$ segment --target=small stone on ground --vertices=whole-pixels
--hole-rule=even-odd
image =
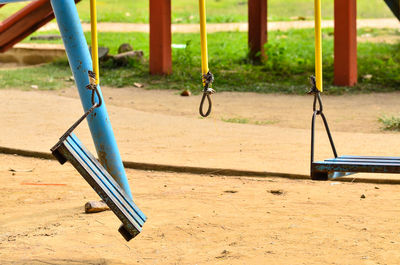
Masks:
[[[110,209],[107,205],[107,204],[102,201],[90,201],[85,204],[85,213],[95,213],[110,210]]]

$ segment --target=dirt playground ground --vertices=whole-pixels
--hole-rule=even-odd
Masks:
[[[344,264],[400,264],[400,186],[396,185],[312,181],[275,178],[266,175],[262,178],[185,174],[151,171],[127,170],[135,201],[148,217],[142,233],[130,242],[126,243],[117,231],[120,223],[111,211],[94,214],[84,214],[83,203],[98,198],[81,176],[69,165],[60,166],[56,161],[0,154],[0,264]],[[215,108],[211,119],[199,119],[197,113],[198,96],[183,98],[172,91],[150,91],[134,88],[119,89],[102,88],[124,160],[169,164],[287,172],[295,174],[308,174],[309,132],[312,98],[303,96],[268,95],[233,93],[221,93],[214,96]],[[52,92],[34,91],[0,90],[0,122],[3,127],[0,137],[0,146],[37,151],[47,152],[68,125],[78,117],[82,109],[73,88]],[[399,93],[325,97],[325,110],[335,132],[334,136],[343,152],[354,149],[356,154],[381,154],[398,155],[400,137],[398,133],[382,132],[377,119],[380,115],[400,113]],[[80,138],[91,142],[84,124],[78,131]],[[319,155],[330,155],[329,145],[322,141]],[[225,121],[245,119],[245,124],[230,123]]]

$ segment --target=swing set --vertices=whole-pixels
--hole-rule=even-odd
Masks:
[[[109,119],[99,84],[100,83],[99,72],[97,23],[96,0],[90,0],[92,55],[90,55],[75,4],[75,0],[50,0],[56,18],[66,51],[71,69],[75,79],[85,113],[63,134],[55,146],[51,148],[52,153],[62,165],[68,160],[110,208],[122,223],[118,231],[128,241],[140,233],[147,218],[134,202],[112,128]],[[312,88],[309,93],[314,96],[311,136],[311,179],[316,180],[326,180],[330,177],[337,177],[358,172],[389,173],[400,173],[400,157],[346,156],[338,156],[336,150],[323,109],[321,94],[323,90],[322,73],[322,45],[321,22],[321,0],[315,0],[315,76],[311,77]],[[203,94],[198,112],[205,118],[211,113],[212,107],[211,95],[215,92],[212,87],[214,78],[208,66],[206,19],[205,0],[199,0],[201,49],[201,62]],[[318,162],[314,162],[314,149],[315,121],[317,116],[321,116],[334,154],[334,158]],[[84,146],[73,132],[76,127],[85,119],[87,120],[99,159],[98,161]],[[25,0],[0,0],[0,4],[4,3],[24,1]],[[208,101],[208,109],[204,112],[203,105]]]
[[[321,92],[323,91],[322,72],[322,43],[321,20],[321,0],[314,0],[315,8],[315,76],[310,77],[312,86],[312,89],[308,92],[314,96],[312,121],[311,130],[311,156],[310,171],[311,179],[316,180],[327,180],[330,178],[337,178],[356,173],[400,173],[400,157],[365,156],[338,156],[334,142],[328,124],[327,120],[323,112],[323,106],[321,96]],[[315,137],[315,121],[317,116],[321,116],[332,150],[334,158],[323,160],[325,161],[314,161]]]
[[[140,233],[147,218],[134,202],[112,128],[109,119],[100,87],[98,49],[97,18],[96,0],[90,0],[91,33],[92,47],[91,57],[88,49],[74,0],[50,0],[66,51],[69,63],[76,82],[85,113],[61,136],[59,140],[51,149],[53,156],[62,164],[69,161],[121,221],[123,223],[118,230],[125,239],[129,241]],[[205,0],[199,0],[199,4],[201,35],[202,77],[203,95],[200,105],[199,112],[201,116],[206,117],[211,113],[212,105],[211,94],[215,92],[212,88],[213,76],[208,68]],[[88,123],[99,159],[98,161],[84,146],[73,132],[85,118]],[[28,0],[0,0],[0,6],[4,3],[19,2]],[[206,112],[202,109],[207,98],[208,104]]]

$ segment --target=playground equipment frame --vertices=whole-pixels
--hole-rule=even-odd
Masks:
[[[87,87],[90,82],[88,73],[93,70],[93,66],[92,61],[75,4],[75,0],[50,0],[53,11],[58,24],[65,48],[70,66],[76,83],[84,110],[86,112],[93,107],[92,92]],[[102,166],[94,165],[93,168],[101,168],[97,170],[103,171],[104,175],[110,174],[118,184],[118,188],[122,190],[122,197],[137,208],[134,203],[125,170],[116,141],[101,91],[97,84],[97,92],[94,96],[98,102],[103,102],[88,115],[86,119],[88,123],[97,153]],[[142,223],[138,223],[140,227],[135,227],[136,231],[130,233],[126,231],[133,227],[129,222],[125,220],[125,214],[121,214],[116,210],[122,208],[114,207],[112,203],[114,197],[102,196],[102,188],[94,188],[97,192],[124,223],[124,226],[119,230],[126,240],[130,240],[140,232]],[[83,174],[84,170],[80,170],[77,166],[79,164],[76,159],[68,159],[87,180],[91,178],[90,173]],[[20,2],[20,0],[0,0],[0,3],[16,2]],[[139,211],[140,220],[144,223],[147,218]],[[68,154],[65,151],[64,156],[74,158],[73,153]],[[87,159],[90,160],[91,155],[86,155]],[[61,141],[61,145],[65,141]],[[93,173],[92,175],[99,175]],[[94,186],[88,181],[90,185]]]
[[[311,148],[310,171],[311,180],[326,180],[330,177],[334,178],[341,177],[355,173],[363,172],[372,173],[400,173],[400,157],[388,157],[366,156],[338,156],[334,142],[328,124],[327,120],[324,114],[322,100],[320,95],[323,90],[322,85],[322,42],[321,19],[321,0],[314,0],[315,6],[315,77],[311,76],[312,89],[308,92],[314,96],[312,121],[311,128]],[[315,141],[315,121],[317,116],[321,117],[333,152],[334,158],[316,162],[314,161]]]
[[[341,86],[354,86],[357,82],[357,57],[356,0],[334,0],[334,28],[335,32],[334,37],[335,46],[334,51],[334,84]],[[156,74],[163,75],[172,73],[171,40],[171,0],[150,0],[150,74]],[[267,20],[268,4],[268,0],[248,0],[248,43],[251,57],[256,60],[261,59],[264,51],[264,46],[268,38],[268,24]],[[160,60],[152,60],[152,53],[154,57],[163,58]]]

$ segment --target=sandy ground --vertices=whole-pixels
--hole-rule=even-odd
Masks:
[[[103,32],[149,32],[149,24],[119,23],[110,23],[104,22],[98,24],[98,31]],[[397,29],[399,26],[399,21],[395,18],[391,19],[357,19],[357,27],[360,28],[368,27],[373,28],[392,28]],[[286,30],[293,29],[314,28],[314,21],[280,21],[278,22],[268,22],[268,30]],[[207,23],[207,30],[209,33],[213,32],[236,31],[246,32],[248,29],[248,23]],[[172,24],[171,27],[172,32],[177,33],[184,33],[199,32],[199,24]],[[50,23],[40,29],[40,31],[57,30],[58,28],[57,23]],[[332,28],[334,24],[333,20],[325,20],[321,22],[323,28]],[[84,31],[90,31],[90,24],[86,23],[82,23]]]
[[[127,244],[117,232],[119,221],[111,212],[86,215],[83,210],[84,202],[99,199],[80,175],[69,165],[60,166],[56,161],[51,161],[0,154],[0,264],[400,264],[400,202],[398,185],[326,182],[272,178],[252,178],[199,175],[127,170],[135,201],[149,218],[141,235]],[[200,96],[182,97],[175,91],[144,90],[137,88],[118,89],[104,87],[103,91],[123,159],[131,161],[186,166],[195,166],[308,174],[309,152],[309,132],[312,98],[308,96],[271,95],[248,93],[218,93],[213,96],[215,107],[210,119],[200,119],[197,112]],[[81,115],[82,109],[75,89],[69,88],[59,91],[34,91],[0,90],[0,122],[4,128],[0,133],[0,146],[47,152],[67,127]],[[382,132],[376,118],[384,114],[399,114],[400,108],[397,99],[400,93],[340,96],[324,96],[325,109],[341,154],[398,155],[400,140],[399,134]],[[326,137],[318,126],[318,158],[331,156]],[[89,148],[93,150],[86,122],[76,132]],[[247,124],[228,123],[222,120],[245,117]],[[399,178],[399,176],[378,174],[373,177]],[[279,191],[279,196],[270,191]]]
[[[83,210],[83,202],[98,197],[70,165],[59,166],[58,162],[6,155],[0,155],[0,175],[2,182],[0,189],[0,264],[312,264],[400,264],[400,230],[399,225],[400,207],[399,186],[346,183],[301,181],[267,178],[263,179],[203,176],[182,174],[127,170],[136,202],[149,218],[142,233],[129,243],[125,242],[117,231],[120,223],[111,212],[86,215]],[[279,190],[280,195],[270,193]],[[363,193],[366,199],[360,198]]]
[[[142,233],[128,244],[118,233],[119,222],[112,212],[86,215],[83,210],[83,204],[98,197],[70,165],[61,166],[55,161],[51,161],[0,154],[0,264],[400,264],[399,186],[355,183],[319,182],[270,178],[218,177],[211,174],[199,175],[127,170],[135,201],[149,218]],[[308,96],[262,95],[250,93],[219,93],[214,96],[215,107],[211,119],[199,119],[197,112],[199,96],[184,98],[171,91],[150,91],[134,88],[103,88],[110,115],[124,160],[161,164],[252,170],[298,174],[308,174],[309,144],[309,131],[312,99]],[[0,134],[0,146],[46,152],[63,132],[82,112],[76,91],[72,88],[53,92],[0,90],[0,122],[3,128]],[[377,120],[380,115],[400,113],[399,93],[324,97],[325,107],[340,154],[398,155],[400,140],[399,133],[383,133]],[[269,23],[269,30],[299,27],[312,27],[312,22],[306,21],[281,24]],[[330,157],[329,146],[319,126],[318,157]],[[247,30],[247,24],[209,26],[210,32],[225,30]],[[77,132],[80,138],[93,150],[87,125],[83,124]],[[117,25],[119,31],[148,31],[147,25]],[[173,25],[173,32],[197,32],[197,25]],[[377,27],[398,27],[398,21],[371,21]],[[246,124],[226,123],[230,119],[246,119]],[[111,31],[116,25],[99,25],[100,30]],[[373,25],[360,21],[358,27]],[[385,178],[400,178],[394,174]],[[323,26],[332,26],[328,20]]]
[[[250,93],[219,93],[214,96],[214,111],[210,119],[200,119],[197,112],[200,96],[182,97],[178,95],[177,91],[147,90],[136,88],[103,88],[111,119],[123,159],[135,162],[211,168],[222,168],[308,175],[309,171],[310,127],[312,97],[308,96],[266,95]],[[33,91],[1,90],[0,123],[7,129],[0,132],[0,146],[44,152],[48,152],[62,134],[82,113],[81,105],[74,88],[58,91],[47,92]],[[382,115],[397,115],[400,111],[398,101],[399,93],[345,96],[324,96],[325,113],[328,117],[339,154],[356,155],[398,155],[400,141],[399,132],[382,132],[377,119]],[[320,121],[318,125],[316,159],[331,158],[332,153]],[[94,151],[87,124],[83,123],[77,130],[77,135],[90,149]],[[228,123],[223,120],[242,118],[249,120],[247,124]]]

